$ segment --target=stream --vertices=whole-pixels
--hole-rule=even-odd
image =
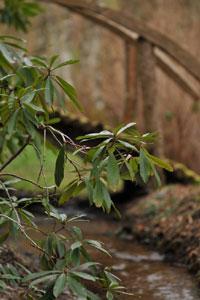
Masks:
[[[173,264],[166,262],[164,256],[155,251],[151,251],[146,247],[137,243],[136,241],[129,239],[122,239],[116,234],[120,229],[122,225],[121,223],[108,219],[103,219],[97,216],[93,216],[91,220],[87,222],[79,222],[77,225],[83,230],[85,237],[101,241],[105,244],[105,248],[109,250],[112,255],[112,258],[99,252],[92,253],[95,260],[100,262],[105,265],[111,266],[115,274],[122,279],[122,284],[127,287],[127,291],[133,293],[133,296],[121,295],[118,299],[123,300],[137,299],[142,300],[195,300],[200,299],[198,289],[192,276],[187,271],[185,267],[177,264]],[[53,225],[43,217],[38,217],[38,223],[43,230],[50,231]],[[19,245],[16,245],[19,252],[26,246],[27,254],[33,248],[28,248],[25,241]]]
[[[192,276],[187,271],[185,267],[178,265],[168,263],[164,261],[164,256],[159,254],[158,252],[152,251],[132,240],[124,240],[116,236],[116,232],[120,229],[120,223],[106,220],[100,220],[96,219],[91,221],[90,223],[82,223],[81,227],[88,237],[102,241],[103,241],[107,249],[112,253],[112,258],[98,254],[95,258],[103,263],[103,264],[111,266],[117,275],[121,278],[123,283],[131,293],[134,293],[134,296],[120,296],[120,299],[125,300],[131,299],[150,300],[195,300],[200,299],[197,287]]]

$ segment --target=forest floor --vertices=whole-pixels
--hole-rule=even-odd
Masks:
[[[175,185],[168,185],[144,197],[138,199],[133,203],[129,203],[126,208],[127,214],[127,223],[131,228],[133,235],[139,240],[154,247],[165,254],[168,258],[187,265],[190,271],[195,274],[198,282],[200,285],[200,185],[183,185],[177,184]]]

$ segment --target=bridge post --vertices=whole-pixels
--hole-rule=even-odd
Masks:
[[[146,132],[150,131],[151,132],[158,132],[159,136],[157,141],[151,149],[152,152],[160,157],[164,157],[163,135],[162,133],[161,118],[159,115],[158,102],[156,77],[156,58],[154,54],[154,45],[142,38],[141,37],[138,41],[138,79],[141,90],[143,105],[143,114],[144,128]],[[161,177],[162,182],[163,184],[165,180],[164,175],[162,171],[158,171]],[[149,185],[150,189],[155,187],[154,182],[150,181]]]
[[[137,67],[138,73],[138,79],[141,89],[142,98],[143,102],[143,110],[144,124],[145,130],[153,131],[157,130],[157,122],[155,118],[155,110],[157,94],[156,87],[156,77],[155,72],[156,62],[155,57],[153,51],[153,45],[141,37],[138,41],[138,63]]]
[[[138,63],[137,67],[138,73],[138,79],[141,90],[142,97],[143,103],[143,109],[144,127],[145,131],[149,131],[153,132],[157,131],[160,133],[160,137],[155,149],[154,148],[154,152],[160,156],[163,156],[162,136],[161,131],[161,118],[159,117],[158,106],[157,88],[156,77],[156,58],[154,54],[154,46],[143,38],[138,39]]]
[[[125,103],[123,120],[125,123],[133,121],[136,114],[137,88],[137,57],[138,53],[137,52],[137,47],[133,45],[135,44],[128,42],[130,41],[125,41],[125,60],[126,58],[125,65],[125,76],[126,92],[126,96]]]

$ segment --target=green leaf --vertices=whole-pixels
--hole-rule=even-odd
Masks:
[[[122,145],[122,147],[123,145],[125,149],[126,148],[127,150],[127,148],[138,153],[139,152],[137,148],[133,145],[125,141],[119,140],[118,139],[118,143]]]
[[[64,191],[60,197],[59,200],[59,205],[63,205],[65,203],[72,197],[75,190],[77,186],[77,182],[73,183],[69,185],[68,186]]]
[[[82,240],[83,238],[82,232],[80,228],[76,226],[73,226],[71,229],[72,233],[75,235],[76,239]]]
[[[8,45],[14,48],[16,48],[23,51],[23,52],[27,52],[27,49],[23,47],[18,44],[11,42],[6,42],[6,45]]]
[[[44,112],[44,111],[41,107],[34,105],[36,104],[30,103],[26,103],[26,102],[22,105],[24,106],[28,109],[38,112]]]
[[[151,143],[155,142],[156,138],[158,137],[158,133],[156,132],[152,132],[154,133],[146,133],[142,135],[142,141],[146,143]]]
[[[88,262],[81,264],[79,267],[79,269],[82,271],[87,270],[92,267],[96,267],[96,266],[100,265],[100,263],[94,262]]]
[[[0,78],[0,81],[3,81],[11,77],[16,76],[16,74],[10,74],[6,75]]]
[[[21,217],[26,224],[31,225],[36,228],[37,227],[36,225],[32,220],[34,217],[35,216],[31,214],[31,213],[24,209],[20,209],[18,210],[19,212]]]
[[[57,65],[53,70],[55,70],[64,66],[69,65],[75,64],[79,62],[79,60],[68,60],[64,62]]]
[[[95,187],[94,188],[93,196],[93,200],[97,208],[98,207],[102,207],[103,201],[103,185],[101,181],[99,179],[96,183]]]
[[[107,250],[103,248],[101,243],[95,240],[85,240],[85,242],[89,245],[102,252],[108,255],[109,256],[111,256]]]
[[[75,266],[79,266],[80,264],[80,259],[81,251],[79,251],[83,248],[75,248],[75,249],[71,251],[70,255],[70,259],[73,265],[74,264]]]
[[[49,274],[51,275],[47,275],[36,279],[31,282],[30,287],[32,287],[44,282],[48,282],[53,281],[56,279],[56,275],[54,274]]]
[[[70,246],[72,247],[70,247],[72,251],[76,249],[81,247],[82,246],[82,242],[78,241],[76,242],[75,242]]]
[[[115,190],[116,190],[117,187],[119,183],[120,178],[120,174],[118,164],[116,159],[114,155],[114,154],[111,153],[109,156],[107,164],[107,177],[109,185],[109,186]]]
[[[30,93],[26,93],[21,99],[22,102],[28,103],[32,102],[36,94],[36,91],[31,91]]]
[[[42,66],[40,67],[48,68],[48,66],[45,60],[40,57],[34,57],[30,60],[37,65]]]
[[[138,158],[132,158],[130,159],[128,160],[130,161],[126,161],[124,158],[124,161],[128,170],[131,180],[134,181],[136,179],[136,175],[138,172]]]
[[[77,140],[88,140],[104,138],[113,137],[113,133],[107,130],[103,130],[105,131],[102,131],[98,133],[93,133],[82,136],[77,137]]]
[[[54,124],[56,124],[60,122],[62,120],[60,118],[56,117],[54,118],[53,118],[45,122],[45,124],[49,125]]]
[[[77,98],[77,95],[75,90],[74,87],[67,82],[65,80],[58,76],[56,76],[57,80],[57,82],[61,87],[63,90],[68,96],[72,102],[78,109],[82,111],[82,107],[79,102]]]
[[[93,202],[93,186],[91,181],[87,178],[86,177],[85,182],[87,193],[88,199],[91,206]]]
[[[65,274],[64,273],[60,275],[57,279],[54,286],[53,291],[54,296],[57,297],[62,293],[65,287],[67,280],[67,278]]]
[[[148,159],[149,157],[151,161],[158,166],[164,169],[165,169],[170,172],[173,172],[173,169],[171,165],[165,161],[159,158],[148,153],[147,152]]]
[[[1,290],[5,290],[7,287],[7,286],[4,281],[0,280],[0,288]]]
[[[59,274],[59,271],[51,270],[49,271],[43,271],[35,273],[28,274],[28,275],[24,277],[22,281],[24,282],[31,281],[37,279],[41,277],[46,277],[44,276],[50,275]]]
[[[84,272],[73,271],[71,272],[70,273],[80,278],[91,281],[95,282],[96,281],[96,277]]]
[[[19,280],[22,278],[20,276],[9,274],[1,274],[1,279],[14,280]]]
[[[49,64],[49,68],[51,68],[56,60],[58,59],[59,55],[53,55],[50,59]]]
[[[24,42],[26,41],[21,38],[16,37],[11,35],[1,35],[0,38],[0,40],[8,40],[6,39],[10,40],[8,39],[14,40],[20,42]]]
[[[129,123],[126,125],[122,127],[118,130],[116,134],[117,136],[121,134],[122,133],[124,133],[129,129],[135,126],[137,124],[133,122],[132,122],[130,123]]]
[[[103,206],[108,214],[109,213],[110,213],[111,208],[113,203],[112,201],[109,193],[105,186],[103,188]]]
[[[9,49],[5,44],[0,44],[0,51],[5,59],[11,64],[14,64],[15,62],[14,57],[12,53]]]
[[[48,77],[45,84],[45,100],[48,104],[52,104],[53,103],[54,95],[54,86],[52,81],[49,75]]]
[[[113,300],[114,298],[113,294],[109,291],[107,291],[106,295],[106,299],[109,300]]]
[[[152,163],[151,165],[152,169],[158,185],[160,188],[161,184],[161,180],[159,175],[154,165]]]
[[[135,174],[138,172],[138,157],[133,157],[129,160],[129,164]]]
[[[87,291],[85,287],[76,279],[75,280],[74,276],[68,275],[67,278],[67,284],[70,290],[76,295],[80,297],[83,297],[79,299],[83,299],[85,300],[87,296]]]
[[[144,182],[145,183],[147,183],[149,176],[150,176],[151,166],[143,148],[141,148],[140,151],[139,161],[140,169],[140,175]]]
[[[64,168],[65,158],[65,154],[64,145],[60,150],[57,158],[56,163],[54,175],[56,185],[59,186],[60,186],[61,183],[64,177]]]
[[[82,190],[86,187],[85,182],[81,182],[79,183],[78,183],[73,193],[73,196],[76,196],[80,194]]]
[[[11,116],[8,121],[8,126],[7,124],[8,128],[8,134],[11,135],[12,135],[13,132],[16,127],[17,117],[18,117],[19,109],[17,109]]]

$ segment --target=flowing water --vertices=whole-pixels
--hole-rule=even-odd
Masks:
[[[88,224],[86,223],[82,225],[84,232],[91,238],[100,240],[104,242],[107,248],[112,254],[112,258],[100,255],[96,258],[105,264],[111,266],[116,273],[122,280],[123,284],[127,287],[128,291],[134,293],[134,296],[120,296],[120,299],[126,300],[130,299],[149,300],[195,300],[200,299],[198,291],[193,278],[183,266],[174,265],[164,262],[164,257],[157,252],[148,250],[147,248],[131,240],[123,240],[116,236],[116,232],[120,229],[120,224],[114,223],[110,221],[100,220],[93,220]]]
[[[168,263],[164,261],[164,256],[160,255],[158,252],[152,251],[132,240],[124,240],[118,237],[116,233],[121,227],[120,223],[96,217],[88,222],[81,222],[78,224],[82,229],[87,238],[99,240],[104,242],[105,246],[112,254],[112,258],[109,257],[100,253],[94,252],[93,257],[98,261],[108,266],[111,266],[116,275],[122,279],[122,283],[126,286],[128,291],[135,294],[131,296],[123,295],[118,299],[123,300],[137,299],[140,300],[195,300],[200,299],[194,278],[188,273],[185,267],[178,265]],[[39,221],[41,228],[50,231],[52,227],[44,218],[40,218]],[[19,246],[17,251],[20,251]]]

